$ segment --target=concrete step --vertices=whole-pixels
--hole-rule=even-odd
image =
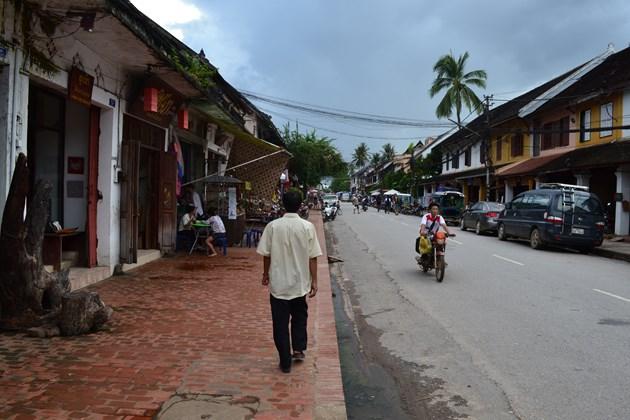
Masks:
[[[69,278],[71,285],[71,290],[76,290],[101,281],[110,277],[111,275],[111,269],[107,266],[98,266],[93,268],[73,267],[71,268],[69,274]]]
[[[155,260],[161,258],[161,254],[160,250],[154,249],[144,250],[146,249],[138,250],[138,254],[137,263],[131,264],[123,264],[122,270],[125,272],[129,271]]]

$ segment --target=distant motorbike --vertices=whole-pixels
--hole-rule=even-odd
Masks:
[[[439,282],[443,281],[445,273],[445,269],[447,265],[445,261],[445,249],[448,235],[445,232],[439,231],[438,232],[429,236],[432,247],[430,252],[424,254],[420,252],[420,246],[421,236],[416,241],[416,253],[421,254],[415,258],[418,264],[425,273],[432,269],[435,269],[436,280]],[[451,236],[455,236],[453,233]]]
[[[366,212],[368,208],[368,204],[365,200],[362,204],[362,208],[363,212]]]
[[[337,208],[335,204],[333,203],[334,204],[325,203],[323,212],[324,214],[324,222],[335,220],[337,212]]]

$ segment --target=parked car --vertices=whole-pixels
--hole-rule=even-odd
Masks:
[[[538,189],[525,192],[519,195],[506,205],[498,220],[498,239],[503,240],[514,238],[528,239],[532,248],[537,249],[543,248],[547,245],[553,245],[573,248],[587,254],[594,248],[602,244],[605,225],[605,214],[599,199],[585,187],[562,184],[544,184]]]
[[[464,231],[469,228],[474,229],[476,234],[480,235],[485,232],[496,232],[498,224],[498,217],[505,207],[502,203],[481,201],[476,203],[462,213],[460,224],[460,228]]]
[[[324,202],[325,203],[334,204],[332,203],[337,203],[339,200],[338,196],[335,194],[326,194],[324,195],[323,195],[322,199]]]

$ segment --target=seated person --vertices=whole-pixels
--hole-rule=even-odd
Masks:
[[[221,239],[225,242],[227,240],[226,235],[226,230],[221,218],[217,214],[217,208],[209,208],[208,212],[211,216],[207,221],[211,227],[212,231],[212,235],[209,235],[206,240],[206,244],[208,248],[209,254],[208,256],[213,257],[217,255],[217,253],[213,245],[213,241],[216,239]]]
[[[186,213],[182,217],[179,224],[177,238],[178,236],[178,244],[177,248],[182,249],[183,242],[192,244],[195,238],[194,230],[192,225],[196,220],[196,206],[187,203],[186,208]]]

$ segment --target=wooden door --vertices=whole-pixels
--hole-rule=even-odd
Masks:
[[[87,239],[87,266],[90,268],[97,265],[97,248],[98,244],[97,231],[97,206],[99,197],[98,188],[98,158],[100,127],[100,108],[92,106],[90,110],[90,127],[88,151],[88,166],[87,217],[86,229]]]
[[[175,154],[164,152],[160,152],[159,189],[159,211],[158,215],[159,221],[159,230],[158,234],[160,250],[164,253],[174,252],[177,228],[176,191],[177,169],[177,162]]]
[[[123,166],[122,171],[122,175],[120,179],[121,185],[120,220],[120,260],[124,263],[137,263],[138,219],[138,196],[137,192],[139,179],[138,178],[139,152],[138,142],[123,140],[121,147],[121,158]]]

